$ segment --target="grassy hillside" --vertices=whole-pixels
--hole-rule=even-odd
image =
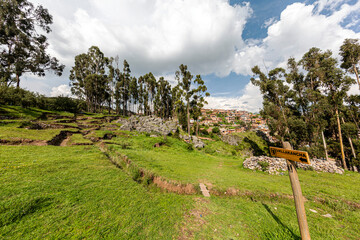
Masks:
[[[73,120],[72,114],[47,111],[45,115],[41,109],[23,109],[16,107],[1,107],[0,139],[6,140],[15,138],[48,141],[61,130],[72,129],[78,133],[70,133],[60,146],[31,146],[25,141],[22,146],[10,146],[0,145],[0,239],[180,239],[300,239],[290,182],[287,174],[275,176],[242,168],[242,163],[246,154],[256,151],[267,151],[267,145],[253,132],[240,134],[243,139],[241,146],[232,146],[219,141],[205,140],[205,149],[194,149],[187,143],[173,137],[153,137],[135,132],[120,131],[117,124],[104,116],[84,114]],[[305,207],[312,239],[357,239],[360,234],[360,207],[359,174],[347,171],[342,175],[299,170],[299,177],[305,199]],[[211,198],[205,198],[198,191],[190,196],[168,192],[151,181],[146,174],[157,176],[171,184],[191,184],[197,189],[200,181],[211,189]],[[22,127],[37,123],[48,124],[50,128],[39,130],[26,129]],[[64,129],[51,129],[61,124]],[[71,146],[77,144],[91,144],[86,146]],[[323,216],[330,213],[330,219]],[[160,147],[154,147],[157,142]]]
[[[49,146],[0,146],[0,239],[61,239],[70,238],[79,239],[83,238],[90,239],[106,238],[111,239],[170,239],[178,235],[183,216],[191,206],[190,197],[172,194],[161,193],[147,189],[128,178],[124,173],[111,164],[108,160],[97,148],[92,146],[88,147],[78,146],[64,148]]]

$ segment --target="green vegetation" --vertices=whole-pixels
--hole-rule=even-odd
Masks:
[[[79,130],[75,129],[71,129],[73,128],[65,129],[54,129],[32,130],[23,128],[5,127],[1,126],[0,129],[0,139],[5,140],[10,140],[8,141],[26,139],[33,140],[48,141],[50,140],[57,135],[62,131],[71,131],[75,132]]]
[[[74,134],[70,136],[70,140],[69,140],[68,144],[74,145],[78,144],[76,145],[87,144],[92,144],[92,141],[88,140],[90,139],[83,138],[85,137],[81,134]]]
[[[162,137],[154,138],[150,138],[143,135],[139,135],[125,138],[121,137],[114,138],[108,143],[118,143],[111,146],[111,151],[118,152],[127,156],[140,168],[146,169],[157,175],[162,176],[170,180],[175,180],[183,184],[190,183],[197,185],[201,182],[206,182],[211,184],[213,188],[221,192],[225,192],[230,188],[234,188],[238,189],[242,192],[248,192],[261,193],[265,195],[273,193],[292,195],[291,187],[287,176],[274,176],[249,170],[242,167],[243,158],[232,155],[231,150],[232,146],[217,142],[212,143],[211,148],[215,150],[211,155],[205,152],[207,148],[201,151],[196,150],[192,151],[188,151],[187,144],[177,139],[167,137],[165,144],[158,148],[154,148],[155,143],[164,141]],[[360,179],[360,175],[348,173],[343,176],[335,174],[321,173],[298,170],[300,180],[304,186],[304,196],[310,199],[314,198],[315,196],[323,198],[332,198],[337,197],[344,200],[357,201],[360,197],[360,193],[351,190]],[[128,144],[125,149],[121,147],[121,144]],[[220,147],[223,145],[230,147],[228,149]]]
[[[97,239],[101,238],[112,239],[169,239],[178,236],[183,216],[191,206],[190,197],[164,193],[146,189],[130,179],[120,170],[113,166],[105,156],[95,147],[75,146],[71,147],[33,146],[0,146],[0,238],[4,239],[41,239],[78,238]]]
[[[53,238],[124,239],[176,239],[180,238],[201,239],[299,239],[299,233],[290,184],[287,174],[274,176],[258,171],[251,171],[242,167],[244,156],[258,149],[267,153],[267,143],[253,132],[236,134],[242,141],[239,146],[233,146],[220,141],[217,135],[212,136],[214,140],[204,140],[207,146],[203,149],[194,149],[192,145],[174,137],[148,137],[151,135],[117,130],[113,131],[107,129],[111,124],[101,115],[79,115],[75,124],[92,123],[96,127],[102,126],[100,130],[93,130],[86,135],[75,133],[70,136],[65,147],[55,146],[0,146],[0,238],[11,239]],[[306,201],[305,206],[312,239],[356,239],[360,233],[358,228],[360,216],[359,204],[360,192],[353,189],[360,180],[360,175],[349,171],[342,175],[299,170],[299,176]],[[63,129],[29,130],[24,128],[33,118],[29,117],[23,122],[18,119],[1,125],[1,134],[31,137],[35,140],[48,139]],[[162,180],[175,186],[191,184],[195,187],[197,193],[189,196],[167,192],[154,183],[154,176],[160,176]],[[211,198],[200,197],[198,187],[199,182],[205,183],[211,192]],[[68,118],[57,115],[56,119],[31,121],[31,124],[40,123],[55,124]],[[105,143],[108,149],[105,154],[100,152],[101,144],[86,146],[70,146],[76,144],[92,144],[91,139]],[[33,109],[25,115],[30,116],[38,111]],[[332,218],[324,218],[324,214],[331,214]],[[128,156],[127,160],[119,156]],[[56,115],[54,111],[48,115]],[[80,129],[83,133],[88,130]],[[15,111],[9,114],[16,115]]]

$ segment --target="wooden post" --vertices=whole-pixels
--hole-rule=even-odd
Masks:
[[[298,222],[302,240],[311,240],[310,236],[305,210],[303,198],[300,184],[297,172],[294,161],[285,160],[287,161],[287,166],[290,180],[292,188],[294,199],[296,210]],[[283,148],[285,149],[292,150],[292,148],[289,142],[284,142],[283,144]]]

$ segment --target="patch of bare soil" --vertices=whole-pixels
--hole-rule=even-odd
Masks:
[[[63,142],[66,139],[70,136],[75,133],[80,133],[80,131],[75,132],[69,131],[62,131],[52,139],[46,143],[48,143],[48,145],[60,146]]]
[[[70,142],[70,136],[72,135],[68,136],[61,142],[59,146],[63,147],[68,145],[69,140]]]
[[[205,225],[207,224],[206,219],[205,221],[204,217],[212,213],[210,211],[206,206],[210,201],[209,199],[205,199],[200,197],[198,197],[193,200],[195,200],[194,209],[192,209],[187,213],[186,213],[184,218],[184,222],[180,230],[181,233],[178,239],[180,240],[189,239],[193,239],[194,237],[194,233],[198,231]]]
[[[197,192],[195,188],[192,184],[188,184],[184,185],[185,184],[179,184],[171,182],[164,180],[160,177],[154,177],[153,182],[155,185],[162,189],[166,190],[170,192],[174,192],[180,194],[186,194],[190,195],[192,194],[196,194]]]
[[[12,146],[23,145],[31,145],[40,146],[44,146],[48,145],[47,142],[48,141],[40,140],[22,139],[16,139],[8,140],[0,139],[0,145],[8,145]]]

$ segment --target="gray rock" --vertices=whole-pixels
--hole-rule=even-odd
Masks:
[[[116,121],[124,125],[120,127],[121,130],[125,130],[130,131],[135,130],[139,132],[156,133],[163,135],[167,135],[176,131],[177,127],[177,122],[171,121],[166,121],[160,118],[151,116],[144,116],[142,117],[132,116],[128,119],[120,119]]]
[[[282,172],[287,171],[287,167],[286,160],[281,158],[274,158],[265,156],[261,156],[257,157],[253,156],[254,157],[247,158],[243,163],[244,168],[255,170],[263,170],[259,162],[267,162],[268,164],[266,171],[271,174],[279,174]],[[318,159],[310,159],[311,165],[300,163],[296,163],[297,167],[306,170],[313,170],[319,172],[325,172],[343,174],[344,170],[341,167],[337,166],[335,162]]]

